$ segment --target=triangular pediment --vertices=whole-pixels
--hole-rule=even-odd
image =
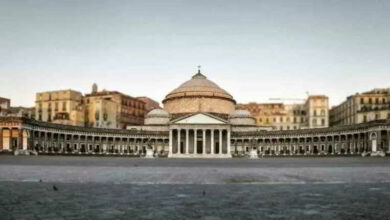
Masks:
[[[203,113],[197,113],[192,115],[191,115],[176,119],[177,120],[172,121],[173,124],[224,124],[228,123],[224,120],[212,115]]]

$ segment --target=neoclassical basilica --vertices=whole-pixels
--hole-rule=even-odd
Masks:
[[[45,154],[117,155],[143,157],[147,155],[151,157],[187,158],[228,158],[249,156],[253,158],[259,158],[268,156],[317,155],[385,155],[390,153],[390,120],[380,120],[354,125],[320,128],[275,131],[268,127],[256,125],[256,119],[246,110],[236,109],[236,102],[233,96],[198,71],[191,79],[185,82],[168,94],[163,101],[164,109],[153,109],[147,114],[143,125],[131,125],[124,129],[91,128],[58,124],[21,117],[0,117],[0,151],[17,151],[30,153]]]

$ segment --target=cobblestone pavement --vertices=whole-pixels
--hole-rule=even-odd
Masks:
[[[128,158],[66,157],[26,157],[0,156],[0,219],[390,219],[390,158],[361,158],[357,157],[323,158],[271,158],[256,160],[237,159],[231,160],[181,160],[161,159],[153,160]],[[54,184],[58,190],[53,189]]]

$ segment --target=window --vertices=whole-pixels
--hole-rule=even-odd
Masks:
[[[314,109],[313,114],[315,116],[317,116],[317,113],[316,109]]]
[[[363,122],[367,122],[367,116],[365,114],[363,117]]]
[[[372,100],[373,99],[369,98],[369,104],[372,104]]]
[[[55,106],[55,111],[58,111],[58,103],[56,101]]]
[[[283,117],[280,117],[280,122],[283,122]]]
[[[360,101],[361,104],[364,104],[364,98],[361,98]]]
[[[315,119],[313,119],[312,122],[313,125],[317,125],[317,120]]]
[[[380,118],[379,114],[375,114],[375,120],[378,120]]]
[[[377,104],[379,104],[379,99],[377,97],[375,100],[376,105]]]
[[[322,119],[321,122],[322,126],[325,126],[325,119]]]
[[[390,119],[390,114],[389,112],[387,118]]]
[[[290,126],[287,126],[287,130],[290,130]]]
[[[298,122],[297,121],[296,117],[294,117],[293,120],[294,123]]]
[[[276,118],[273,118],[273,122],[275,123],[276,122]]]
[[[66,103],[67,102],[63,102],[62,106],[62,110],[65,111],[67,110]]]
[[[290,117],[287,117],[287,122],[290,122]]]
[[[325,110],[321,110],[321,116],[325,116]]]

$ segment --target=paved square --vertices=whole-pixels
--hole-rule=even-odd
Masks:
[[[370,158],[348,157],[322,158],[269,158],[261,160],[234,159],[230,160],[189,160],[159,159],[155,160],[101,157],[22,157],[0,156],[0,213],[3,219],[388,219],[390,215],[390,160],[386,158]],[[57,187],[57,191],[53,190],[53,185]]]

